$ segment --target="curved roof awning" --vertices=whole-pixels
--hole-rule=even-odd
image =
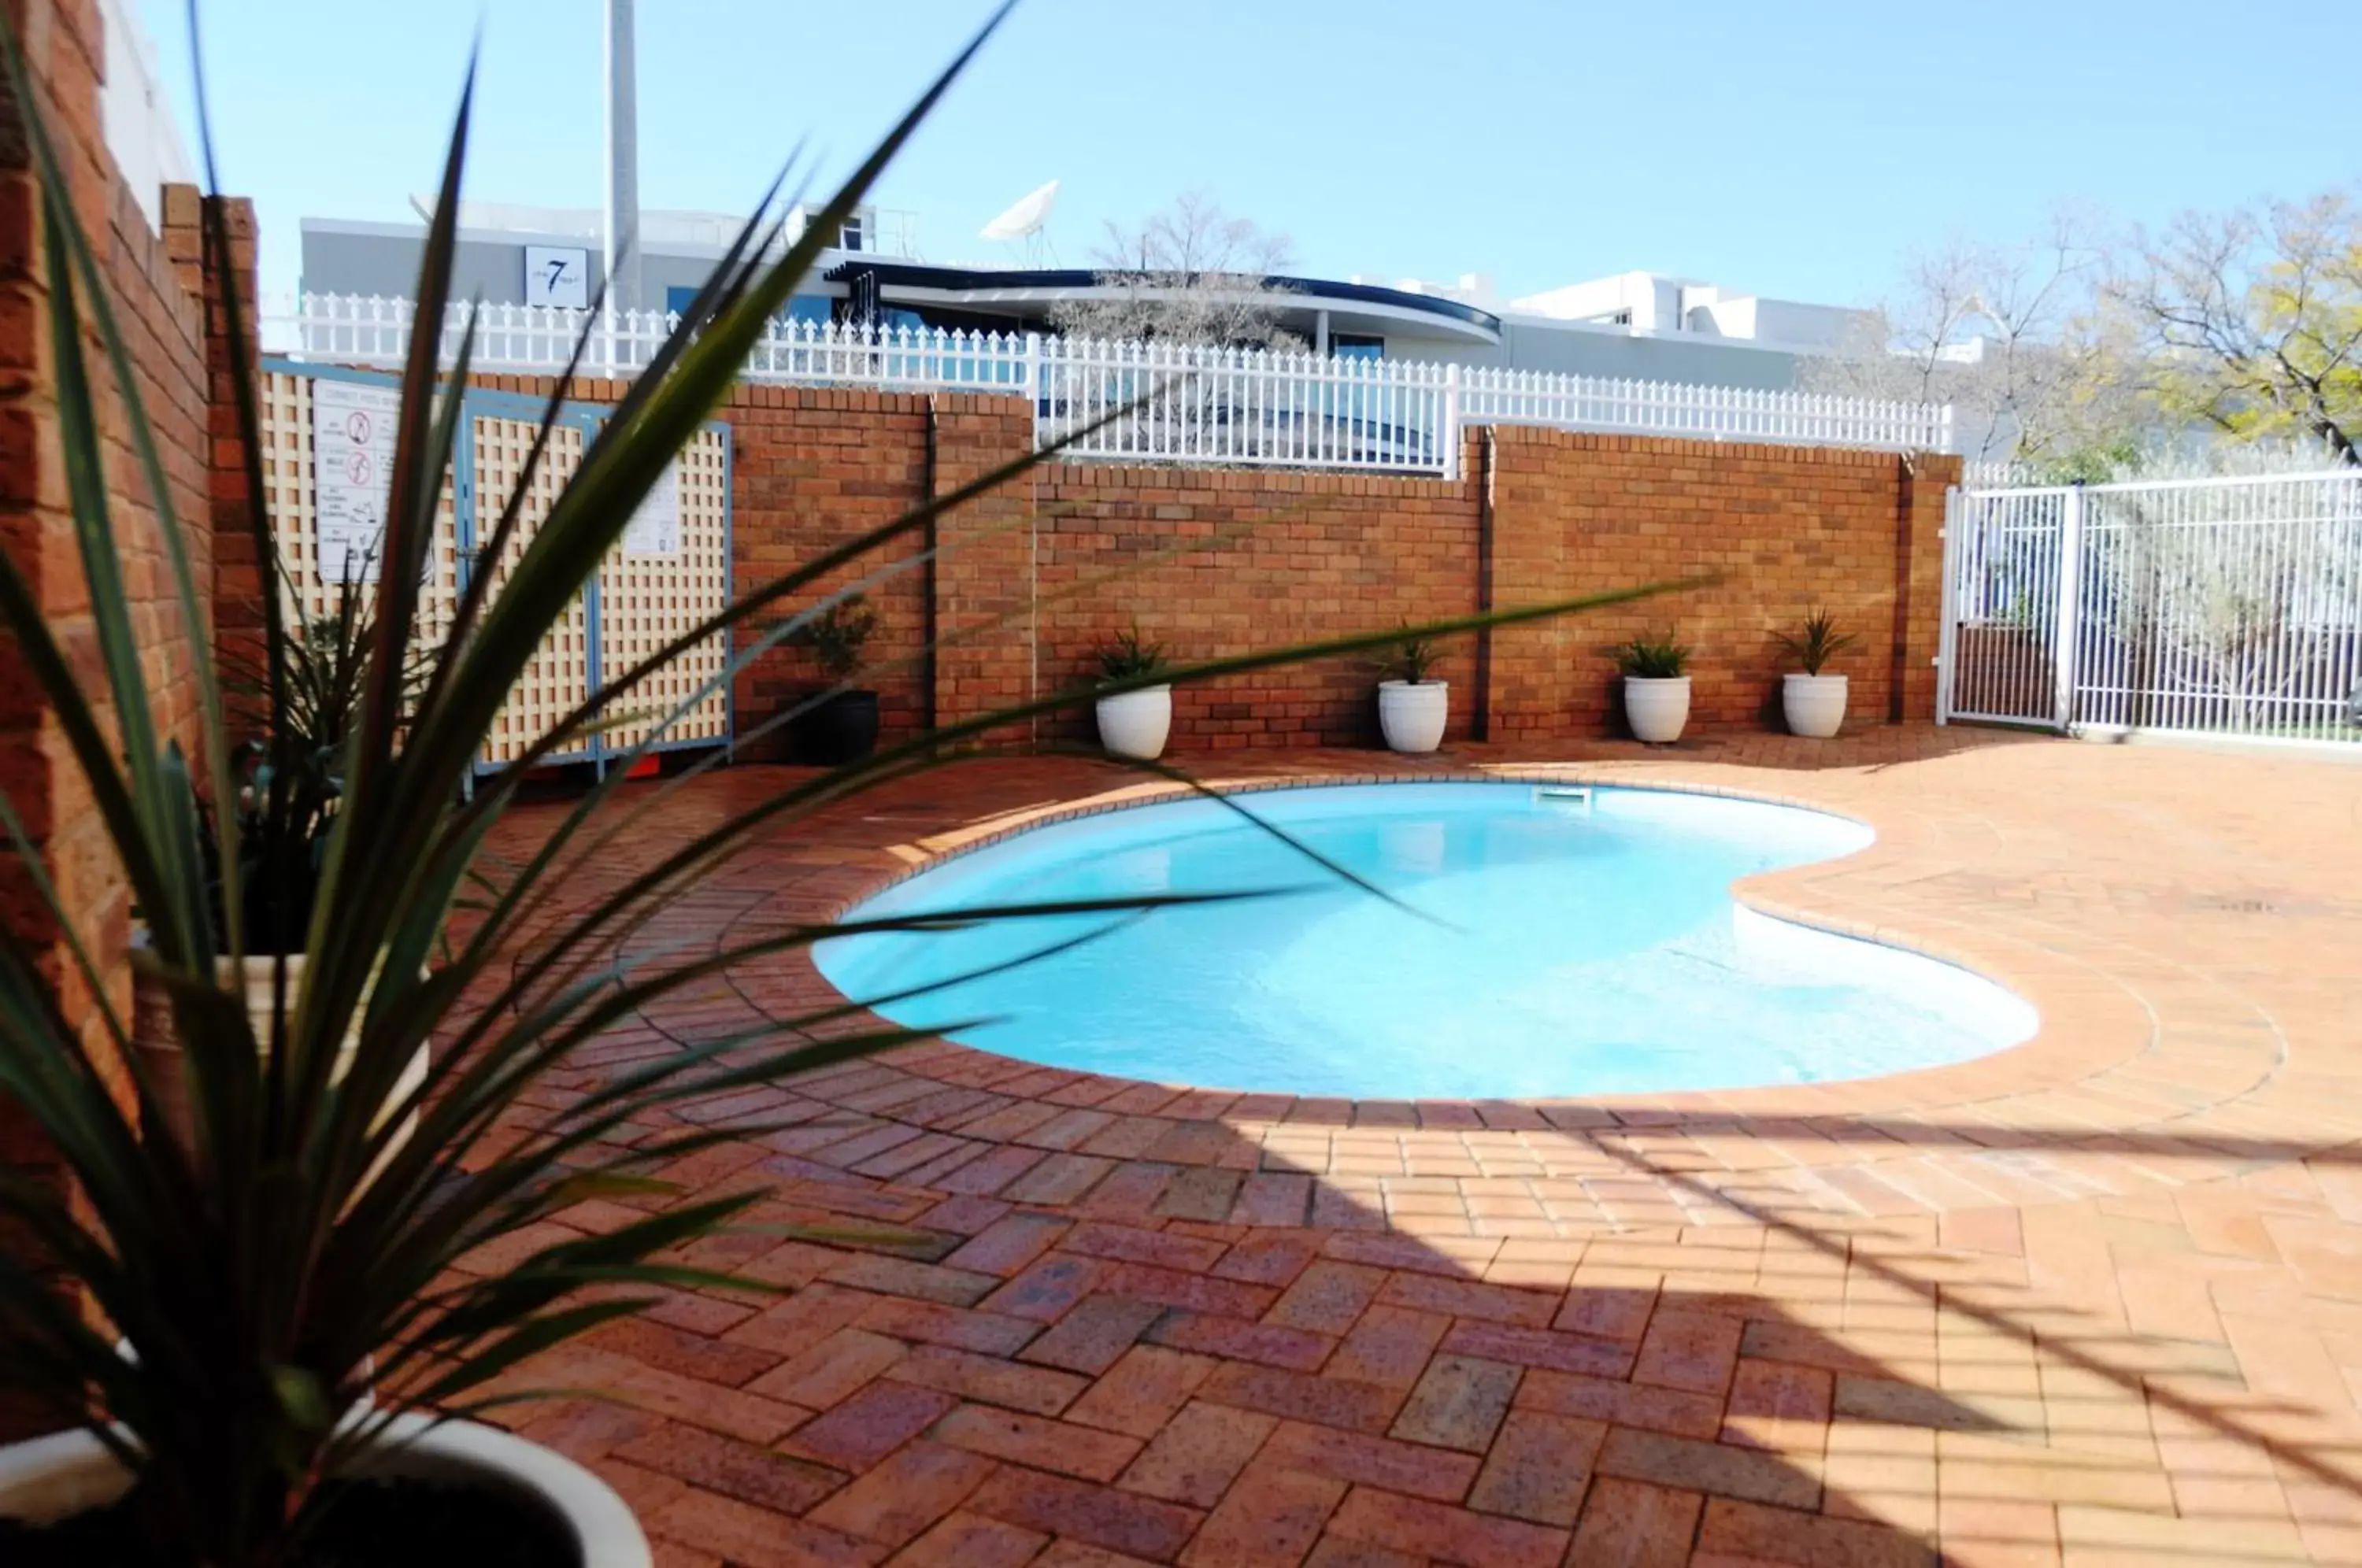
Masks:
[[[875,278],[882,302],[913,307],[933,306],[1038,320],[1062,301],[1141,296],[1153,298],[1161,291],[1102,282],[1100,273],[1087,270],[995,270],[942,267],[848,259],[823,274],[832,282],[847,283],[865,274]],[[1273,301],[1286,324],[1309,337],[1316,315],[1326,311],[1332,333],[1405,331],[1488,345],[1501,342],[1501,323],[1494,315],[1454,300],[1373,285],[1272,275],[1261,281],[1284,297]]]

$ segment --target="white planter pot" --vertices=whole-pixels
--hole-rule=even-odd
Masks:
[[[1441,740],[1448,718],[1449,682],[1439,680],[1411,682],[1394,679],[1379,683],[1378,704],[1381,729],[1386,745],[1396,753],[1421,754],[1435,751]]]
[[[188,1147],[192,1132],[182,1049],[176,1037],[168,995],[160,983],[135,980],[133,1042],[160,1100],[168,1127]],[[227,958],[216,961],[223,985],[242,984],[250,1022],[265,1051],[269,1049],[275,1007],[274,957],[247,956],[241,977]],[[396,1082],[391,1099],[406,1098],[425,1080],[432,1063],[427,1046],[422,1043]],[[289,1012],[292,1017],[303,993],[305,959],[292,955],[285,962]],[[359,1010],[341,1043],[334,1077],[341,1080],[357,1048]],[[414,1111],[379,1165],[404,1143],[417,1121]]]
[[[1691,699],[1691,677],[1652,678],[1628,676],[1624,678],[1624,701],[1628,723],[1637,738],[1648,744],[1671,744],[1678,739],[1686,723]]]
[[[1098,725],[1103,747],[1114,755],[1152,760],[1162,755],[1169,735],[1172,713],[1171,687],[1157,686],[1098,699],[1096,710]]]
[[[620,1496],[589,1470],[553,1451],[496,1428],[461,1420],[436,1424],[422,1414],[395,1417],[387,1432],[391,1449],[372,1456],[360,1472],[469,1483],[522,1498],[556,1518],[573,1535],[583,1568],[653,1568],[652,1551],[635,1517]],[[113,1502],[127,1490],[132,1478],[89,1432],[71,1431],[0,1447],[0,1517],[47,1525]]]
[[[1839,732],[1848,704],[1848,677],[1841,674],[1810,675],[1794,671],[1783,676],[1783,706],[1787,726],[1794,735],[1816,738],[1830,738]]]

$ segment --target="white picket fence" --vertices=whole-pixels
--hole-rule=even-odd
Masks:
[[[1431,363],[997,333],[872,327],[782,319],[767,327],[743,372],[754,381],[853,385],[896,391],[995,392],[1027,397],[1034,407],[1038,445],[1064,439],[1067,458],[1357,469],[1456,475],[1464,425],[1500,422],[1639,435],[1914,451],[1949,451],[1952,434],[1948,406]],[[561,370],[589,330],[584,373],[627,377],[647,365],[679,321],[667,312],[614,312],[594,324],[585,311],[493,304],[478,315],[472,363],[480,370],[547,373]],[[404,361],[416,321],[410,300],[309,293],[263,308],[264,351],[299,361],[390,368]],[[468,307],[453,304],[439,326],[442,363],[454,363],[469,326]]]
[[[2152,732],[2362,745],[2362,469],[2304,475],[1956,491],[1948,497],[1938,716],[2102,734]]]

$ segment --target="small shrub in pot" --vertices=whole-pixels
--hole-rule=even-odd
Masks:
[[[1675,640],[1670,631],[1661,636],[1638,635],[1618,648],[1616,657],[1624,679],[1624,703],[1628,721],[1636,737],[1648,744],[1670,744],[1678,740],[1686,723],[1691,700],[1691,679],[1686,672],[1691,650]]]
[[[1443,657],[1440,643],[1434,638],[1407,633],[1377,665],[1384,678],[1377,688],[1380,725],[1385,744],[1396,753],[1419,754],[1432,752],[1440,745],[1449,715],[1449,682],[1429,677]]]
[[[863,594],[855,592],[832,601],[791,639],[808,646],[830,687],[799,720],[800,759],[824,766],[839,766],[866,758],[875,751],[879,725],[879,693],[850,685],[866,665],[866,646],[877,628],[878,613]]]
[[[1826,666],[1839,654],[1859,644],[1858,635],[1838,632],[1833,617],[1825,610],[1816,610],[1799,634],[1773,633],[1774,638],[1801,668],[1783,675],[1782,709],[1791,733],[1814,739],[1836,736],[1841,727],[1848,704],[1848,678],[1842,673],[1826,673]]]
[[[1124,688],[1098,698],[1094,712],[1103,748],[1115,756],[1152,761],[1161,756],[1169,739],[1172,712],[1170,684],[1148,683],[1170,662],[1164,646],[1144,640],[1136,622],[1093,650],[1100,685]]]

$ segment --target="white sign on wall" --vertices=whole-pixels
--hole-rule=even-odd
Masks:
[[[383,545],[399,401],[397,389],[317,378],[312,387],[315,513],[318,569],[324,581],[375,580]]]
[[[678,459],[668,464],[626,525],[621,542],[624,555],[642,557],[676,555],[680,546],[679,467]]]
[[[524,304],[531,305],[581,309],[589,304],[587,249],[529,245],[524,248]]]

